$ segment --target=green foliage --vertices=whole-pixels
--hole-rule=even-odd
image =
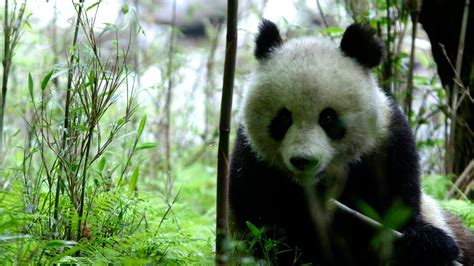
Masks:
[[[447,210],[461,217],[465,225],[474,231],[474,205],[473,203],[466,200],[459,200],[453,199],[447,201],[441,202],[442,206]]]
[[[265,264],[271,265],[276,263],[276,255],[286,252],[296,252],[292,249],[288,249],[288,245],[284,244],[284,239],[276,239],[271,236],[273,232],[264,227],[258,227],[248,221],[246,223],[248,230],[245,240],[240,240],[229,237],[224,245],[229,255],[225,260],[230,264],[246,265]],[[261,254],[262,258],[258,259],[253,256],[255,249]]]
[[[448,190],[452,185],[452,183],[448,177],[440,175],[431,175],[427,176],[422,177],[422,184],[424,189],[426,193],[434,197],[435,199],[440,200],[444,200],[446,194]]]
[[[452,199],[446,200],[445,197],[448,191],[453,185],[449,178],[447,176],[437,175],[430,175],[422,178],[423,187],[427,194],[432,196],[439,201],[442,206],[447,210],[457,215],[463,220],[464,224],[472,230],[474,229],[474,204],[467,199],[460,200],[456,199]]]
[[[178,202],[172,206],[172,215],[164,216],[170,206],[156,193],[148,192],[139,193],[138,196],[128,195],[123,187],[96,195],[93,203],[94,207],[88,215],[88,239],[83,239],[78,243],[73,241],[49,239],[47,235],[41,235],[41,222],[47,222],[49,217],[39,214],[29,214],[24,211],[27,206],[17,204],[22,201],[22,187],[19,183],[14,190],[1,192],[2,206],[0,214],[0,260],[5,263],[34,262],[38,264],[52,263],[83,263],[87,264],[104,263],[185,263],[213,263],[213,239],[212,216],[203,216],[186,204]],[[78,250],[82,253],[80,257],[73,257]],[[187,201],[189,195],[183,194],[183,202]]]

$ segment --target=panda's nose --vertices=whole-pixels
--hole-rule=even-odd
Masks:
[[[313,168],[318,165],[318,160],[314,158],[300,157],[293,157],[290,159],[290,163],[297,169],[301,171],[305,171]]]

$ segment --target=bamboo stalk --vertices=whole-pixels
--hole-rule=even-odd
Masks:
[[[336,208],[342,211],[351,215],[361,221],[373,227],[378,229],[382,228],[386,228],[386,227],[377,221],[363,214],[352,209],[338,201],[334,199],[333,198],[332,203]],[[404,235],[403,234],[393,229],[387,228],[396,238],[400,238]]]
[[[168,79],[167,88],[164,111],[165,111],[166,121],[164,126],[165,140],[165,149],[166,171],[166,187],[165,185],[166,193],[165,191],[167,200],[172,193],[172,176],[171,153],[171,110],[173,90],[173,69],[174,43],[176,27],[176,0],[174,0],[172,10],[172,20],[169,44],[168,51],[168,58],[167,73]]]
[[[474,171],[474,159],[470,161],[470,162],[455,182],[451,187],[446,195],[445,199],[447,199],[451,198],[456,190],[456,188],[459,188],[470,175],[471,172]]]
[[[410,114],[412,111],[413,91],[414,87],[413,82],[413,77],[415,61],[415,57],[416,47],[415,45],[417,33],[417,27],[419,19],[420,8],[420,4],[418,4],[418,1],[413,1],[416,6],[411,8],[414,9],[411,13],[412,23],[411,49],[410,56],[409,66],[407,76],[407,86],[406,90],[407,92],[405,100],[405,113],[410,119]]]
[[[4,122],[6,99],[8,88],[8,82],[14,54],[13,52],[21,36],[22,27],[25,22],[24,18],[26,6],[26,0],[21,5],[18,10],[18,14],[16,13],[17,9],[17,3],[15,2],[10,15],[9,4],[9,0],[4,1],[5,5],[3,23],[4,30],[3,57],[2,61],[3,71],[0,99],[0,162],[3,161],[3,142]]]
[[[236,60],[237,40],[237,22],[238,0],[228,0],[227,21],[226,52],[224,66],[223,89],[221,103],[221,107],[219,131],[218,158],[217,192],[216,213],[216,264],[225,264],[224,257],[224,241],[228,233],[228,207],[229,161],[228,157],[229,153],[229,138],[231,118],[232,101]]]
[[[454,171],[454,163],[455,147],[454,147],[456,132],[456,117],[458,106],[458,99],[459,87],[458,82],[454,82],[453,86],[452,95],[451,94],[452,99],[451,103],[453,112],[451,117],[451,121],[449,139],[449,144],[447,152],[447,174],[448,174]],[[466,35],[469,13],[470,0],[465,0],[465,3],[462,21],[461,24],[460,34],[458,46],[458,50],[456,58],[455,75],[454,80],[461,80],[462,63],[463,59],[464,47]]]
[[[76,56],[75,58],[74,51],[70,58],[70,63],[71,65],[69,69],[68,74],[66,92],[65,106],[63,126],[64,126],[62,138],[61,143],[61,150],[63,153],[66,149],[66,145],[68,136],[70,120],[70,112],[69,110],[71,103],[72,77],[73,79],[73,66]],[[57,179],[55,197],[54,209],[53,214],[54,220],[58,220],[59,201],[61,182],[62,177],[61,172],[64,166],[64,162],[61,160],[59,164],[60,173],[58,174]],[[76,20],[73,40],[72,45],[74,47],[76,46],[80,24],[83,6],[84,0],[80,0],[80,4],[77,12],[77,16]]]

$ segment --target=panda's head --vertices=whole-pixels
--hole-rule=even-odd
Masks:
[[[370,70],[381,62],[384,54],[383,45],[375,39],[373,29],[363,24],[354,24],[347,28],[339,45],[321,38],[306,38],[294,39],[284,43],[275,24],[265,19],[260,26],[256,41],[255,55],[259,63],[251,87],[244,100],[242,114],[242,124],[249,143],[259,158],[273,166],[289,173],[295,181],[316,180],[321,173],[342,172],[350,162],[356,160],[363,154],[374,148],[385,133],[390,113],[387,98],[379,88]]]

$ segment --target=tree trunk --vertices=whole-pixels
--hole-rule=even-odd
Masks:
[[[448,106],[452,106],[453,100],[458,97],[459,108],[455,109],[457,119],[456,124],[449,134],[454,134],[453,144],[449,142],[447,147],[451,146],[453,149],[450,165],[446,169],[448,173],[460,174],[474,157],[474,105],[472,98],[474,95],[474,2],[465,8],[469,1],[463,0],[450,1],[446,0],[424,0],[420,16],[420,21],[428,35],[432,46],[432,52],[437,65],[439,74],[444,87],[447,91],[448,99]],[[455,95],[455,67],[457,63],[457,56],[459,47],[464,12],[468,10],[467,17],[467,27],[465,32],[464,45],[460,75],[460,79],[464,85],[459,88],[459,94]],[[467,89],[471,97],[465,95]],[[472,173],[470,179],[474,177]]]

